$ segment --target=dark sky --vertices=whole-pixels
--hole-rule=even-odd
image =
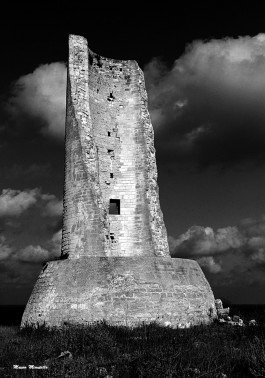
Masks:
[[[19,10],[12,2],[1,22],[0,129],[0,304],[25,304],[44,261],[60,254],[64,160],[64,131],[66,68],[69,34],[79,34],[87,38],[89,47],[95,52],[106,57],[121,59],[135,59],[144,71],[149,99],[149,108],[154,128],[161,205],[167,229],[172,256],[197,259],[212,287],[216,298],[221,296],[237,303],[265,303],[265,99],[265,30],[262,10],[247,6],[243,7],[214,5],[196,6],[189,4],[173,8],[157,6],[143,7],[134,3],[118,3],[95,7],[75,2],[73,6],[37,5],[29,2]]]

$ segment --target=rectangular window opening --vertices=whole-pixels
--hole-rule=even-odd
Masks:
[[[110,178],[113,178],[113,173],[110,173]]]
[[[114,154],[114,150],[108,149],[108,154],[110,158],[110,159],[114,159],[115,155]]]
[[[120,200],[118,199],[110,199],[109,208],[109,214],[118,215],[120,215]]]
[[[111,136],[111,132],[108,131],[108,136],[110,137]]]

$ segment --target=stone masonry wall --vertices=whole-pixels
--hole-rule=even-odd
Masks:
[[[46,325],[57,326],[76,323],[84,324],[105,319],[109,323],[113,325],[121,324],[132,326],[144,322],[156,321],[161,323],[170,322],[174,327],[188,323],[195,324],[211,322],[216,315],[214,308],[214,298],[208,283],[197,263],[191,260],[151,257],[138,257],[91,257],[72,260],[66,260],[50,262],[44,268],[33,291],[22,320],[22,326],[28,323],[41,324],[45,321]]]
[[[137,85],[138,73],[136,65],[134,61],[118,62],[101,57],[97,59],[90,51],[92,64],[90,70],[90,106],[95,134],[95,142],[98,147],[100,184],[104,202],[108,208],[110,199],[118,199],[120,203],[120,214],[116,215],[109,214],[110,224],[110,250],[108,256],[120,256],[153,255],[154,250],[149,222],[149,211],[146,199],[147,182],[146,169],[146,149],[143,130],[139,128],[140,104]]]
[[[66,131],[65,144],[65,175],[64,198],[62,255],[69,255],[69,258],[77,258],[83,256],[95,255],[104,256],[106,248],[106,240],[105,235],[109,232],[108,227],[109,224],[107,211],[104,207],[98,179],[98,159],[90,113],[89,102],[88,59],[86,42],[84,38],[75,36],[70,36],[69,45],[69,54],[67,96]]]
[[[62,254],[68,253],[71,259],[84,255],[126,256],[169,256],[167,237],[159,202],[153,131],[147,107],[146,94],[142,72],[135,61],[120,61],[101,57],[89,50],[85,38],[71,35],[70,39],[67,119],[66,124],[66,165],[63,240]],[[120,214],[108,214],[110,199],[120,200]]]

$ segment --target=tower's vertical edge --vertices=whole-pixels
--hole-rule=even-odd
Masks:
[[[148,101],[143,71],[138,66],[138,91],[141,99],[140,116],[140,125],[143,131],[146,148],[146,156],[145,163],[147,179],[146,200],[148,204],[149,214],[149,224],[151,232],[154,251],[154,256],[166,257],[170,257],[168,242],[167,237],[167,233],[160,205],[159,196],[159,189],[157,181],[157,169],[154,142],[154,133],[148,109]]]
[[[85,38],[78,36],[70,35],[69,42],[69,55],[67,89],[67,104],[66,125],[65,148],[65,176],[64,197],[62,255],[68,255],[69,258],[78,258],[84,256],[105,256],[105,232],[104,214],[102,214],[102,199],[98,179],[98,161],[97,150],[95,145],[93,128],[90,115],[89,100],[89,76],[88,53],[87,42]]]

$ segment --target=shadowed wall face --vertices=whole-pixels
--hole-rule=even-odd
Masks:
[[[85,38],[71,35],[69,46],[68,88],[67,93],[66,152],[63,240],[62,254],[68,254],[70,259],[85,256],[169,256],[167,236],[159,201],[153,132],[147,107],[147,99],[142,72],[135,61],[119,61],[100,57],[89,50]]]

